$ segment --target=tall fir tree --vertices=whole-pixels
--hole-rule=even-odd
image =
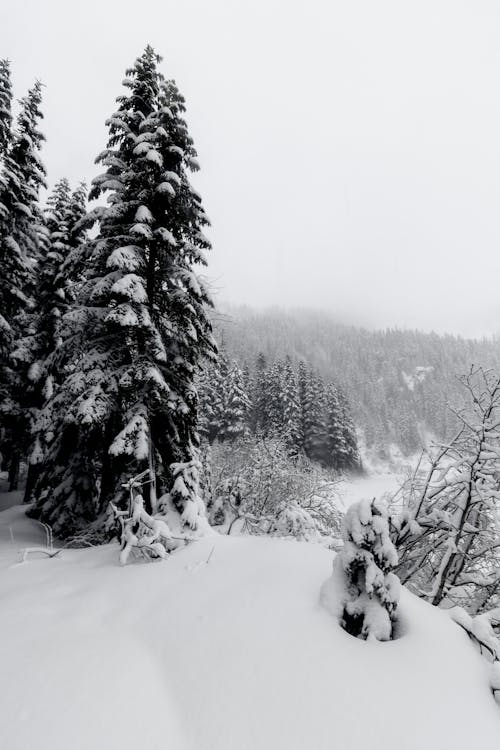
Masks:
[[[303,410],[304,447],[306,455],[312,460],[328,464],[326,439],[327,435],[325,394],[324,383],[318,374],[310,369],[306,376],[303,394],[302,412]]]
[[[348,400],[343,390],[338,388],[338,392],[342,429],[342,451],[339,452],[339,468],[350,470],[357,470],[361,468],[361,464],[358,446],[355,426],[352,418]]]
[[[297,378],[291,362],[291,358],[288,356],[285,361],[282,377],[283,420],[283,436],[288,449],[291,455],[298,455],[303,447],[302,419]]]
[[[91,199],[107,194],[108,206],[98,206],[88,217],[88,223],[99,222],[99,234],[85,245],[78,259],[87,263],[85,278],[76,307],[67,318],[76,329],[72,341],[75,365],[46,411],[60,426],[48,461],[44,464],[36,493],[35,515],[53,524],[58,533],[67,535],[86,527],[106,529],[108,500],[121,501],[123,479],[151,468],[160,483],[172,486],[171,498],[187,524],[195,527],[204,513],[197,494],[197,397],[194,381],[201,358],[213,357],[216,349],[207,312],[210,296],[193,267],[206,264],[204,253],[211,246],[202,229],[209,223],[198,195],[189,182],[188,173],[197,169],[196,153],[184,119],[185,103],[174,82],[165,80],[157,68],[161,59],[149,45],[130,70],[124,83],[128,91],[117,99],[118,108],[108,121],[110,135],[107,149],[96,159],[106,170],[92,182]],[[66,463],[70,443],[72,460]],[[61,421],[61,407],[68,408]]]
[[[265,428],[264,432],[270,435],[279,435],[283,434],[284,414],[283,389],[283,362],[280,360],[276,360],[266,374],[264,386],[265,390],[263,395],[265,399]]]
[[[265,355],[261,352],[257,356],[255,363],[255,374],[252,380],[251,387],[249,394],[251,405],[249,416],[249,425],[252,432],[257,433],[263,432],[267,417],[267,382],[266,378],[267,364]]]
[[[14,489],[17,485],[20,458],[27,448],[29,421],[20,406],[25,384],[13,367],[12,352],[23,333],[23,318],[33,305],[33,295],[35,287],[35,269],[39,255],[43,222],[39,201],[39,191],[45,184],[45,169],[40,157],[40,150],[44,137],[39,129],[41,97],[41,85],[38,81],[20,102],[20,110],[10,147],[4,155],[0,185],[0,266],[3,270],[0,285],[0,397],[3,427],[2,451],[9,456],[10,488]]]
[[[248,432],[247,420],[250,407],[250,400],[245,388],[243,374],[237,363],[234,360],[227,370],[227,379],[224,385],[225,393],[223,414],[222,421],[222,428],[219,437],[223,439],[233,440],[244,436]]]
[[[37,286],[35,294],[35,307],[27,315],[27,335],[20,340],[13,354],[19,371],[26,370],[24,380],[27,386],[23,395],[23,405],[25,412],[31,415],[31,446],[28,458],[29,469],[24,501],[29,502],[36,477],[45,452],[45,439],[44,420],[40,421],[38,417],[45,402],[53,397],[54,391],[65,377],[63,343],[67,333],[64,315],[74,302],[78,279],[73,265],[68,266],[68,259],[73,249],[79,248],[85,239],[85,233],[80,223],[85,210],[85,200],[82,185],[72,194],[68,180],[63,178],[55,186],[48,199],[45,211],[45,230],[37,270]]]
[[[243,373],[236,362],[229,362],[223,349],[218,356],[217,362],[213,364],[202,373],[199,383],[200,415],[200,434],[211,444],[217,439],[221,441],[228,440],[234,440],[247,434],[251,402],[245,387],[245,381]]]
[[[332,465],[337,469],[344,469],[348,453],[348,449],[344,432],[344,411],[341,404],[339,391],[334,383],[327,383],[325,395],[327,412],[326,418],[327,428],[328,454]]]
[[[0,168],[4,159],[11,141],[12,131],[11,133],[12,115],[11,109],[12,99],[12,91],[10,69],[10,65],[9,61],[1,58],[0,63]]]
[[[217,362],[206,363],[198,378],[197,386],[199,405],[199,432],[202,440],[210,444],[217,438],[221,430],[221,424],[223,411],[224,387],[221,370],[224,366],[224,357],[222,353],[219,354]]]

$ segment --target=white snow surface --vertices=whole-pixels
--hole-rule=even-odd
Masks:
[[[386,495],[389,498],[393,497],[398,491],[403,480],[403,475],[397,475],[388,471],[384,471],[380,473],[371,472],[360,476],[353,475],[340,482],[337,487],[338,493],[339,504],[344,511],[353,504],[361,500],[368,499],[380,498]]]
[[[330,576],[333,553],[318,545],[266,538],[217,536],[191,543],[160,562],[118,566],[118,545],[79,550],[65,550],[53,560],[32,555],[19,564],[18,549],[43,542],[38,523],[26,519],[20,505],[0,512],[0,747],[10,750],[135,750],[139,747],[177,750],[442,750],[499,747],[500,709],[489,691],[489,665],[449,616],[403,591],[400,606],[400,639],[385,643],[358,641],[341,630],[332,614],[320,605],[320,586]],[[0,508],[9,505],[9,496],[2,497]]]

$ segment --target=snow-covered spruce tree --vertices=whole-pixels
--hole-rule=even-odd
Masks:
[[[308,370],[303,390],[301,409],[303,414],[304,448],[307,456],[311,459],[329,465],[327,434],[327,413],[325,397],[325,385],[319,375],[312,370]]]
[[[263,433],[267,417],[267,362],[263,353],[259,353],[255,362],[255,375],[252,381],[252,388],[249,392],[251,407],[249,414],[249,426],[252,433]]]
[[[393,519],[393,538],[398,548],[400,560],[398,570],[402,582],[433,604],[460,605],[473,614],[498,606],[500,602],[500,524],[498,514],[500,495],[498,480],[500,473],[500,376],[475,366],[461,380],[468,400],[460,410],[454,410],[462,428],[449,443],[437,447],[429,457],[428,466],[418,471],[405,492],[405,508],[400,517]]]
[[[298,455],[302,449],[303,445],[302,424],[302,417],[300,409],[300,404],[297,379],[289,355],[285,361],[282,377],[283,422],[282,430],[285,442],[291,455]]]
[[[266,401],[266,409],[264,427],[264,434],[271,435],[282,435],[284,421],[283,402],[283,362],[277,358],[267,372],[264,385]]]
[[[41,85],[38,81],[24,98],[20,100],[20,110],[10,146],[4,155],[0,180],[0,265],[2,272],[0,283],[0,399],[4,429],[2,452],[9,457],[10,488],[14,489],[17,485],[18,470],[21,456],[27,449],[29,421],[20,405],[25,385],[14,368],[11,356],[19,338],[24,332],[23,316],[32,308],[35,285],[35,268],[39,254],[43,221],[39,204],[39,189],[45,186],[45,170],[40,158],[40,148],[44,138],[38,127],[41,116]]]
[[[243,436],[247,433],[247,419],[250,406],[250,400],[248,395],[245,390],[243,380],[243,374],[235,360],[230,365],[227,372],[227,381],[223,383],[225,392],[224,405],[224,410],[222,422],[222,428],[219,437],[220,439],[233,440]]]
[[[244,385],[243,374],[236,361],[229,362],[224,351],[220,351],[216,363],[211,363],[209,367],[205,367],[198,380],[200,433],[202,437],[207,439],[210,444],[216,439],[221,440],[234,440],[245,435],[248,431],[248,416],[251,404]]]
[[[351,470],[360,468],[360,459],[357,440],[356,431],[352,418],[348,401],[346,396],[342,389],[337,388],[339,408],[339,415],[341,422],[342,439],[335,460],[336,465],[343,469]]]
[[[220,353],[217,362],[210,362],[205,364],[202,370],[199,374],[196,385],[199,399],[199,420],[198,429],[201,439],[209,445],[218,437],[221,427],[221,421],[223,409],[223,389],[221,379],[221,374],[219,365],[221,361],[221,355]]]
[[[322,587],[322,600],[324,605],[339,617],[342,627],[351,634],[359,638],[375,640],[390,640],[393,636],[393,629],[400,590],[400,581],[392,571],[398,562],[397,552],[390,538],[387,508],[382,502],[374,499],[361,501],[350,506],[344,518],[343,538],[344,546],[335,559],[332,577]]]
[[[72,194],[68,181],[64,178],[57,183],[47,201],[47,206],[44,212],[46,233],[40,251],[37,267],[37,284],[34,296],[36,306],[26,314],[28,334],[21,338],[13,354],[19,372],[24,372],[25,390],[23,400],[24,409],[31,414],[31,447],[29,453],[29,467],[24,501],[29,502],[37,474],[43,459],[45,448],[45,415],[38,419],[44,403],[52,398],[54,391],[64,378],[66,363],[63,340],[67,332],[64,322],[64,314],[74,302],[78,279],[75,266],[67,263],[71,251],[83,243],[85,234],[79,223],[85,211],[85,200],[82,185]],[[49,436],[52,428],[49,422]]]
[[[11,140],[11,130],[12,116],[11,111],[12,95],[12,91],[10,71],[10,65],[9,61],[1,58],[0,63],[0,169]]]
[[[107,197],[108,206],[95,208],[86,221],[99,223],[99,234],[82,248],[87,267],[77,306],[65,318],[76,329],[71,341],[76,355],[73,372],[68,375],[47,411],[57,412],[58,433],[37,485],[35,515],[52,524],[57,534],[68,535],[87,527],[107,531],[109,500],[120,503],[124,479],[150,468],[162,486],[176,484],[171,498],[186,522],[195,527],[203,511],[197,492],[197,393],[193,382],[202,356],[213,357],[216,348],[207,311],[210,296],[192,267],[205,264],[204,251],[211,247],[202,230],[208,223],[199,196],[189,184],[188,172],[197,169],[196,153],[183,116],[185,103],[174,82],[165,80],[157,68],[161,59],[149,45],[128,72],[124,84],[128,91],[118,98],[118,108],[108,121],[110,134],[107,149],[96,159],[106,170],[93,181],[90,198]],[[147,511],[154,507],[154,496],[145,497]],[[67,434],[71,445],[71,461],[67,465]]]
[[[338,390],[334,383],[326,383],[325,397],[327,414],[326,419],[328,450],[328,454],[333,466],[340,471],[345,468],[344,456],[347,455],[348,450],[344,434],[343,413]]]

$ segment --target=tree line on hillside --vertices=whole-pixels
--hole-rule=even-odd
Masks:
[[[262,353],[258,355],[252,368],[241,369],[236,361],[230,361],[225,352],[221,350],[218,360],[205,369],[199,383],[200,407],[200,432],[208,442],[233,440],[249,434],[282,439],[290,457],[302,454],[325,467],[341,471],[361,468],[355,431],[346,395],[334,382],[325,380],[302,360],[296,369],[290,357],[269,363]]]
[[[269,361],[290,355],[295,366],[303,359],[326,380],[334,380],[348,396],[354,422],[360,430],[368,448],[383,459],[389,458],[389,444],[394,443],[407,455],[417,452],[427,441],[429,434],[440,439],[451,436],[458,425],[456,416],[446,405],[458,405],[462,398],[459,376],[469,370],[471,364],[500,368],[500,344],[496,339],[471,340],[449,335],[402,330],[372,331],[340,324],[328,315],[297,310],[287,312],[276,310],[258,312],[245,308],[226,307],[225,315],[217,314],[215,326],[219,339],[224,341],[228,356],[236,360],[241,368],[253,370],[253,363],[261,351]]]
[[[42,87],[38,81],[20,102],[17,119],[12,118],[12,92],[9,61],[0,61],[0,347],[1,451],[12,489],[17,486],[20,461],[29,462],[26,496],[33,516],[51,525],[56,533],[67,537],[88,529],[107,535],[114,523],[109,508],[110,501],[122,503],[126,479],[150,468],[154,481],[144,488],[150,510],[160,489],[170,491],[170,499],[188,526],[196,527],[203,513],[197,490],[197,395],[194,381],[202,359],[216,357],[216,345],[207,311],[211,304],[209,293],[195,269],[206,264],[205,253],[211,246],[203,231],[209,223],[198,194],[189,183],[189,173],[198,170],[197,155],[184,118],[185,103],[174,82],[165,78],[159,68],[161,59],[149,45],[127,72],[116,109],[108,120],[108,144],[96,160],[103,172],[92,181],[89,198],[100,202],[91,210],[87,209],[85,185],[72,190],[66,179],[59,180],[43,209],[39,193],[46,185],[46,174],[40,153],[44,138],[40,130]]]

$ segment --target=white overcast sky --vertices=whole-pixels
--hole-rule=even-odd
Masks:
[[[95,176],[94,158],[106,143],[105,118],[112,113],[125,70],[149,42],[164,56],[163,73],[176,79],[188,102],[187,119],[199,153],[202,171],[194,178],[212,222],[213,244],[209,273],[220,299],[259,306],[275,305],[325,308],[344,320],[376,327],[398,326],[481,335],[500,331],[500,8],[498,0],[264,0],[78,0],[0,0],[0,57],[11,58],[16,96],[21,96],[36,76],[45,83],[45,158],[51,182],[65,175],[75,182]]]

